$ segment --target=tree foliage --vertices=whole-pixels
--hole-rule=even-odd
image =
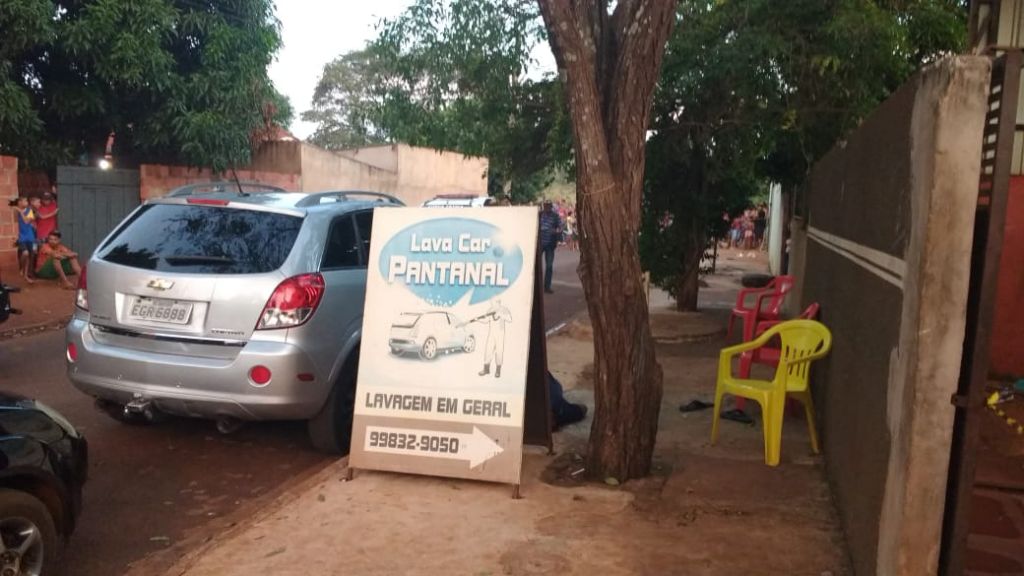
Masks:
[[[0,4],[0,130],[0,149],[23,158],[31,165],[50,166],[86,155],[102,155],[108,133],[116,133],[115,160],[120,164],[147,161],[179,162],[222,169],[249,161],[251,132],[266,122],[268,110],[278,122],[286,124],[292,111],[285,98],[274,90],[266,70],[281,42],[271,0],[64,0],[10,0]]]
[[[377,124],[380,100],[376,92],[376,86],[384,83],[384,71],[373,52],[364,49],[343,54],[326,65],[314,91],[312,109],[301,113],[304,121],[315,123],[317,128],[309,140],[326,149],[335,150],[379,144],[387,140]]]
[[[302,116],[318,125],[313,141],[332,149],[394,141],[489,157],[492,192],[529,200],[546,182],[550,167],[568,160],[570,144],[561,88],[557,81],[530,77],[531,51],[543,37],[536,5],[528,0],[417,0],[398,17],[381,22],[377,38],[364,49],[342,55],[325,68],[314,97],[314,107]]]
[[[923,64],[963,47],[966,6],[954,0],[682,0],[678,12],[679,24],[669,43],[655,104],[649,153],[642,246],[644,261],[654,281],[674,294],[681,308],[696,307],[697,267],[708,235],[719,231],[722,211],[733,213],[771,180],[791,189],[801,184],[813,164]]]

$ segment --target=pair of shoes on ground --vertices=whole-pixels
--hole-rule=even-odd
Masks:
[[[719,415],[723,419],[749,425],[753,425],[754,421],[751,417],[741,410],[737,409],[724,411]],[[695,399],[688,403],[680,406],[679,410],[685,413],[698,411],[713,408],[714,404]]]

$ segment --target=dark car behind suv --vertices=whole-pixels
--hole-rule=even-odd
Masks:
[[[2,544],[0,551],[0,575],[21,576],[47,576],[57,573],[64,544],[73,531],[81,506],[83,486],[87,477],[88,458],[86,441],[64,417],[41,402],[0,392],[0,537]]]

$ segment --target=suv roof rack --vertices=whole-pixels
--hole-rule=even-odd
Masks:
[[[338,201],[348,201],[356,197],[368,197],[400,206],[405,206],[404,202],[392,195],[376,192],[353,190],[355,191],[335,191],[312,193],[307,195],[296,203],[295,207],[306,207],[320,205],[322,199],[332,198]]]
[[[285,189],[264,183],[244,181],[237,182],[233,181],[217,181],[211,182],[189,184],[177,188],[168,193],[165,197],[183,197],[207,193],[239,193],[244,196],[253,193],[287,193]]]

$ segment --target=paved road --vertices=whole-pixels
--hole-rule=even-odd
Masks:
[[[272,423],[251,425],[230,436],[219,435],[210,422],[176,419],[150,426],[134,426],[117,423],[94,409],[91,400],[71,387],[64,376],[62,332],[51,333],[0,342],[0,389],[37,398],[54,406],[87,435],[91,450],[90,483],[86,486],[84,513],[67,552],[70,571],[74,576],[110,576],[124,573],[126,565],[157,551],[168,550],[162,555],[168,563],[187,548],[224,529],[258,506],[261,500],[318,471],[330,461],[308,447],[303,423]],[[585,308],[581,289],[575,273],[576,255],[560,252],[556,259],[555,294],[545,297],[546,325],[553,328]]]

